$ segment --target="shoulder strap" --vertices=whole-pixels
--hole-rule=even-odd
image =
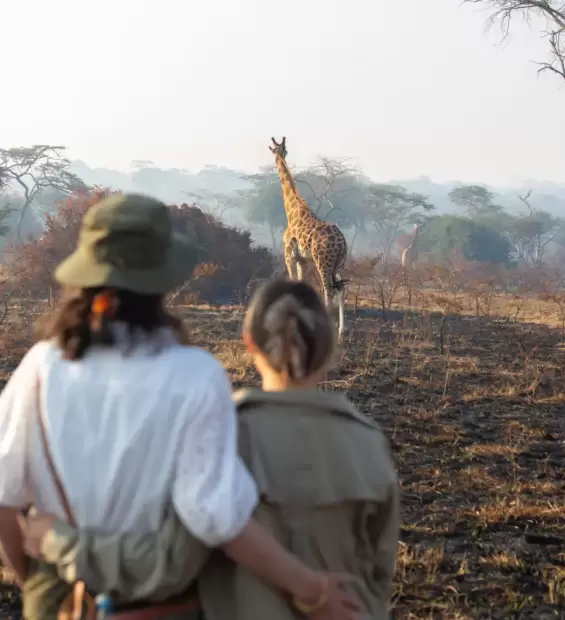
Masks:
[[[37,415],[40,429],[41,439],[45,456],[46,457],[49,470],[56,487],[59,498],[64,510],[67,521],[72,527],[76,527],[76,523],[65,492],[55,466],[49,446],[42,412],[40,382],[39,377],[36,378],[36,403]]]
[[[96,614],[96,607],[95,602],[91,595],[87,592],[85,582],[82,580],[75,582],[71,590],[64,599],[61,604],[57,614],[58,619],[64,618],[65,619],[79,620],[83,617],[87,620],[95,620]],[[50,449],[43,417],[41,403],[41,393],[39,376],[36,377],[36,407],[41,436],[44,452],[52,478],[54,482],[69,525],[76,528],[76,523],[65,492],[55,466]],[[83,614],[83,609],[86,602],[86,614]]]

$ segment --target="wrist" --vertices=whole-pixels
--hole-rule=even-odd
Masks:
[[[64,556],[77,542],[77,532],[73,527],[62,521],[55,521],[47,531],[42,536],[40,542],[40,550],[41,558],[49,563],[56,564],[61,561]]]
[[[326,575],[315,571],[311,571],[310,575],[300,581],[293,592],[293,604],[302,612],[307,614],[324,606],[327,601],[328,585],[328,580]]]

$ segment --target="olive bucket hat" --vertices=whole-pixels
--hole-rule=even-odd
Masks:
[[[167,206],[158,200],[140,194],[113,194],[94,205],[87,211],[83,219],[76,250],[58,266],[55,272],[55,280],[63,285],[82,288],[115,287],[141,294],[165,294],[182,284],[189,278],[200,257],[201,249],[187,238],[173,232],[171,217]]]

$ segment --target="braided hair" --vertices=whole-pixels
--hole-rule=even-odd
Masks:
[[[335,335],[330,317],[320,297],[309,285],[303,282],[286,279],[276,279],[267,282],[255,293],[247,311],[244,328],[274,370],[280,373],[286,373],[291,380],[300,381],[308,378],[323,368],[331,359],[335,344]]]

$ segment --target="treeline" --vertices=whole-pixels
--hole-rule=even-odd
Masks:
[[[549,259],[560,256],[565,248],[565,220],[539,208],[531,191],[516,197],[515,207],[512,211],[500,205],[495,194],[483,186],[469,185],[455,188],[447,195],[453,213],[437,214],[437,209],[428,196],[410,191],[401,185],[378,184],[327,159],[319,169],[312,169],[296,175],[298,187],[316,213],[349,231],[350,245],[354,246],[358,238],[362,236],[364,253],[381,254],[384,262],[397,255],[409,242],[408,231],[417,220],[424,224],[419,242],[419,250],[432,262],[440,263],[448,261],[453,251],[457,251],[469,260],[497,264],[539,266]],[[254,184],[253,189],[240,192],[240,206],[249,221],[260,223],[268,228],[274,248],[286,224],[278,176],[272,171],[248,177]]]
[[[345,161],[320,158],[318,164],[295,174],[298,187],[314,212],[323,218],[338,223],[346,233],[352,253],[381,255],[384,263],[397,259],[399,252],[410,242],[408,232],[415,221],[421,220],[424,224],[419,242],[420,253],[431,262],[447,262],[453,250],[459,252],[469,260],[507,265],[519,264],[538,266],[561,256],[565,247],[565,222],[544,207],[549,197],[530,192],[517,196],[509,206],[508,196],[498,196],[484,186],[468,185],[454,188],[439,202],[438,195],[428,196],[403,185],[375,183]],[[36,145],[28,148],[0,149],[0,236],[18,244],[43,232],[43,220],[55,213],[60,202],[71,195],[93,189],[75,173],[63,146]],[[286,220],[278,175],[272,166],[257,174],[241,176],[241,188],[226,192],[206,190],[185,192],[187,201],[200,207],[201,217],[230,223],[239,228],[252,229],[254,237],[278,252]],[[167,172],[139,165],[143,179],[158,178],[163,182]],[[174,171],[179,180],[183,171]],[[555,198],[552,211],[560,203]],[[444,213],[447,206],[453,212]]]

